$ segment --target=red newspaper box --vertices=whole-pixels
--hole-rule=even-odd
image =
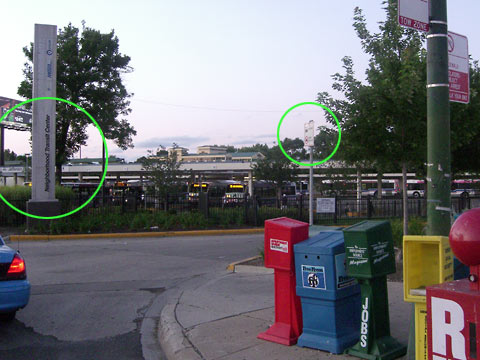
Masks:
[[[275,323],[265,332],[259,334],[257,338],[290,346],[295,344],[302,331],[302,314],[300,298],[296,294],[296,287],[293,245],[307,239],[309,235],[309,227],[307,223],[302,222],[284,217],[265,221],[264,249],[265,257],[265,266],[274,269],[275,287]]]
[[[463,213],[452,226],[449,239],[452,250],[459,260],[466,265],[470,266],[470,274],[469,278],[427,287],[426,291],[427,307],[428,360],[455,359],[469,360],[478,359],[480,354],[480,229],[480,207]]]

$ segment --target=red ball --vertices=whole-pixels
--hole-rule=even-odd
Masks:
[[[480,208],[476,208],[463,213],[457,219],[452,226],[449,235],[449,239],[452,250],[456,257],[463,263],[469,266],[480,264]]]

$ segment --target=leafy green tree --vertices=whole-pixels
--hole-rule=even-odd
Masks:
[[[314,157],[319,159],[323,159],[329,156],[335,147],[337,143],[338,139],[338,131],[329,127],[325,126],[319,126],[317,135],[315,135],[314,142]],[[341,157],[335,154],[335,159],[339,159]]]
[[[286,158],[279,147],[280,146],[275,146],[267,151],[266,158],[256,162],[253,166],[254,177],[259,180],[264,180],[270,182],[274,187],[279,200],[281,197],[282,186],[290,182],[295,181],[296,177],[296,170],[298,166]]]
[[[124,117],[131,112],[129,99],[132,94],[128,92],[123,82],[122,76],[132,71],[129,57],[120,53],[119,46],[119,40],[113,31],[104,34],[99,31],[84,26],[81,32],[71,24],[58,31],[57,44],[57,79],[56,96],[74,102],[83,108],[95,118],[102,130],[106,138],[114,141],[116,145],[125,150],[133,146],[132,137],[137,133]],[[56,168],[57,180],[61,180],[61,167],[63,163],[87,143],[88,136],[86,130],[90,120],[75,108],[60,101],[57,105],[56,128]],[[18,89],[18,94],[26,98],[32,98],[33,68],[33,43],[29,47],[22,48],[27,59],[23,71],[25,79],[21,83]]]
[[[305,160],[307,157],[307,152],[304,146],[304,141],[299,138],[298,137],[294,139],[286,138],[282,141],[282,145],[285,151],[294,159],[300,161]]]
[[[243,147],[237,149],[238,152],[259,152],[266,156],[269,151],[269,148],[267,144],[261,144],[257,143],[257,144],[251,146],[247,146]]]
[[[154,185],[156,194],[161,198],[166,211],[168,204],[168,194],[174,194],[180,192],[182,188],[182,178],[184,174],[184,171],[180,170],[180,162],[177,161],[177,157],[174,151],[169,157],[161,147],[154,151],[149,150],[147,156],[142,159],[143,168],[148,171],[147,179],[151,181]]]
[[[15,152],[10,150],[11,149],[5,149],[4,152],[4,160],[7,161],[13,161],[18,159],[19,157]],[[25,158],[23,155],[23,159]]]
[[[319,93],[318,101],[332,106],[333,111],[338,112],[344,140],[342,155],[351,162],[365,161],[373,163],[380,169],[391,166],[402,170],[405,183],[407,168],[424,164],[426,156],[426,53],[423,48],[422,35],[416,31],[402,28],[397,23],[397,2],[393,0],[384,1],[387,19],[379,25],[380,33],[372,34],[368,31],[366,21],[361,9],[355,8],[353,25],[365,53],[371,57],[366,73],[366,85],[355,78],[352,59],[348,57],[343,58],[345,75],[335,74],[333,88],[343,93],[346,99],[334,100],[326,93]],[[404,219],[406,228],[408,221],[406,192],[404,190]]]

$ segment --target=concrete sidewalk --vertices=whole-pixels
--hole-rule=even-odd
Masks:
[[[326,352],[294,346],[285,346],[257,339],[256,336],[267,329],[274,321],[274,276],[270,274],[246,274],[225,272],[209,282],[183,291],[178,298],[163,309],[159,325],[159,339],[168,360],[211,360],[215,359],[230,360],[238,359],[253,360],[261,360],[352,359],[354,358],[346,355],[334,355]],[[399,282],[389,282],[390,323],[392,336],[404,344],[408,343],[409,320],[411,305],[403,301],[403,284]]]

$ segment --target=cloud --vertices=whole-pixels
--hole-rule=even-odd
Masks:
[[[276,135],[274,134],[261,134],[259,135],[237,137],[237,140],[229,142],[229,145],[243,145],[247,146],[252,145],[259,143],[265,143],[270,144],[274,141],[276,141]]]
[[[152,138],[141,141],[134,144],[135,148],[148,149],[155,149],[161,145],[166,147],[170,147],[174,143],[180,146],[188,148],[196,145],[207,143],[210,139],[209,137],[201,136],[196,137],[186,136],[168,136],[166,137],[162,137]]]

